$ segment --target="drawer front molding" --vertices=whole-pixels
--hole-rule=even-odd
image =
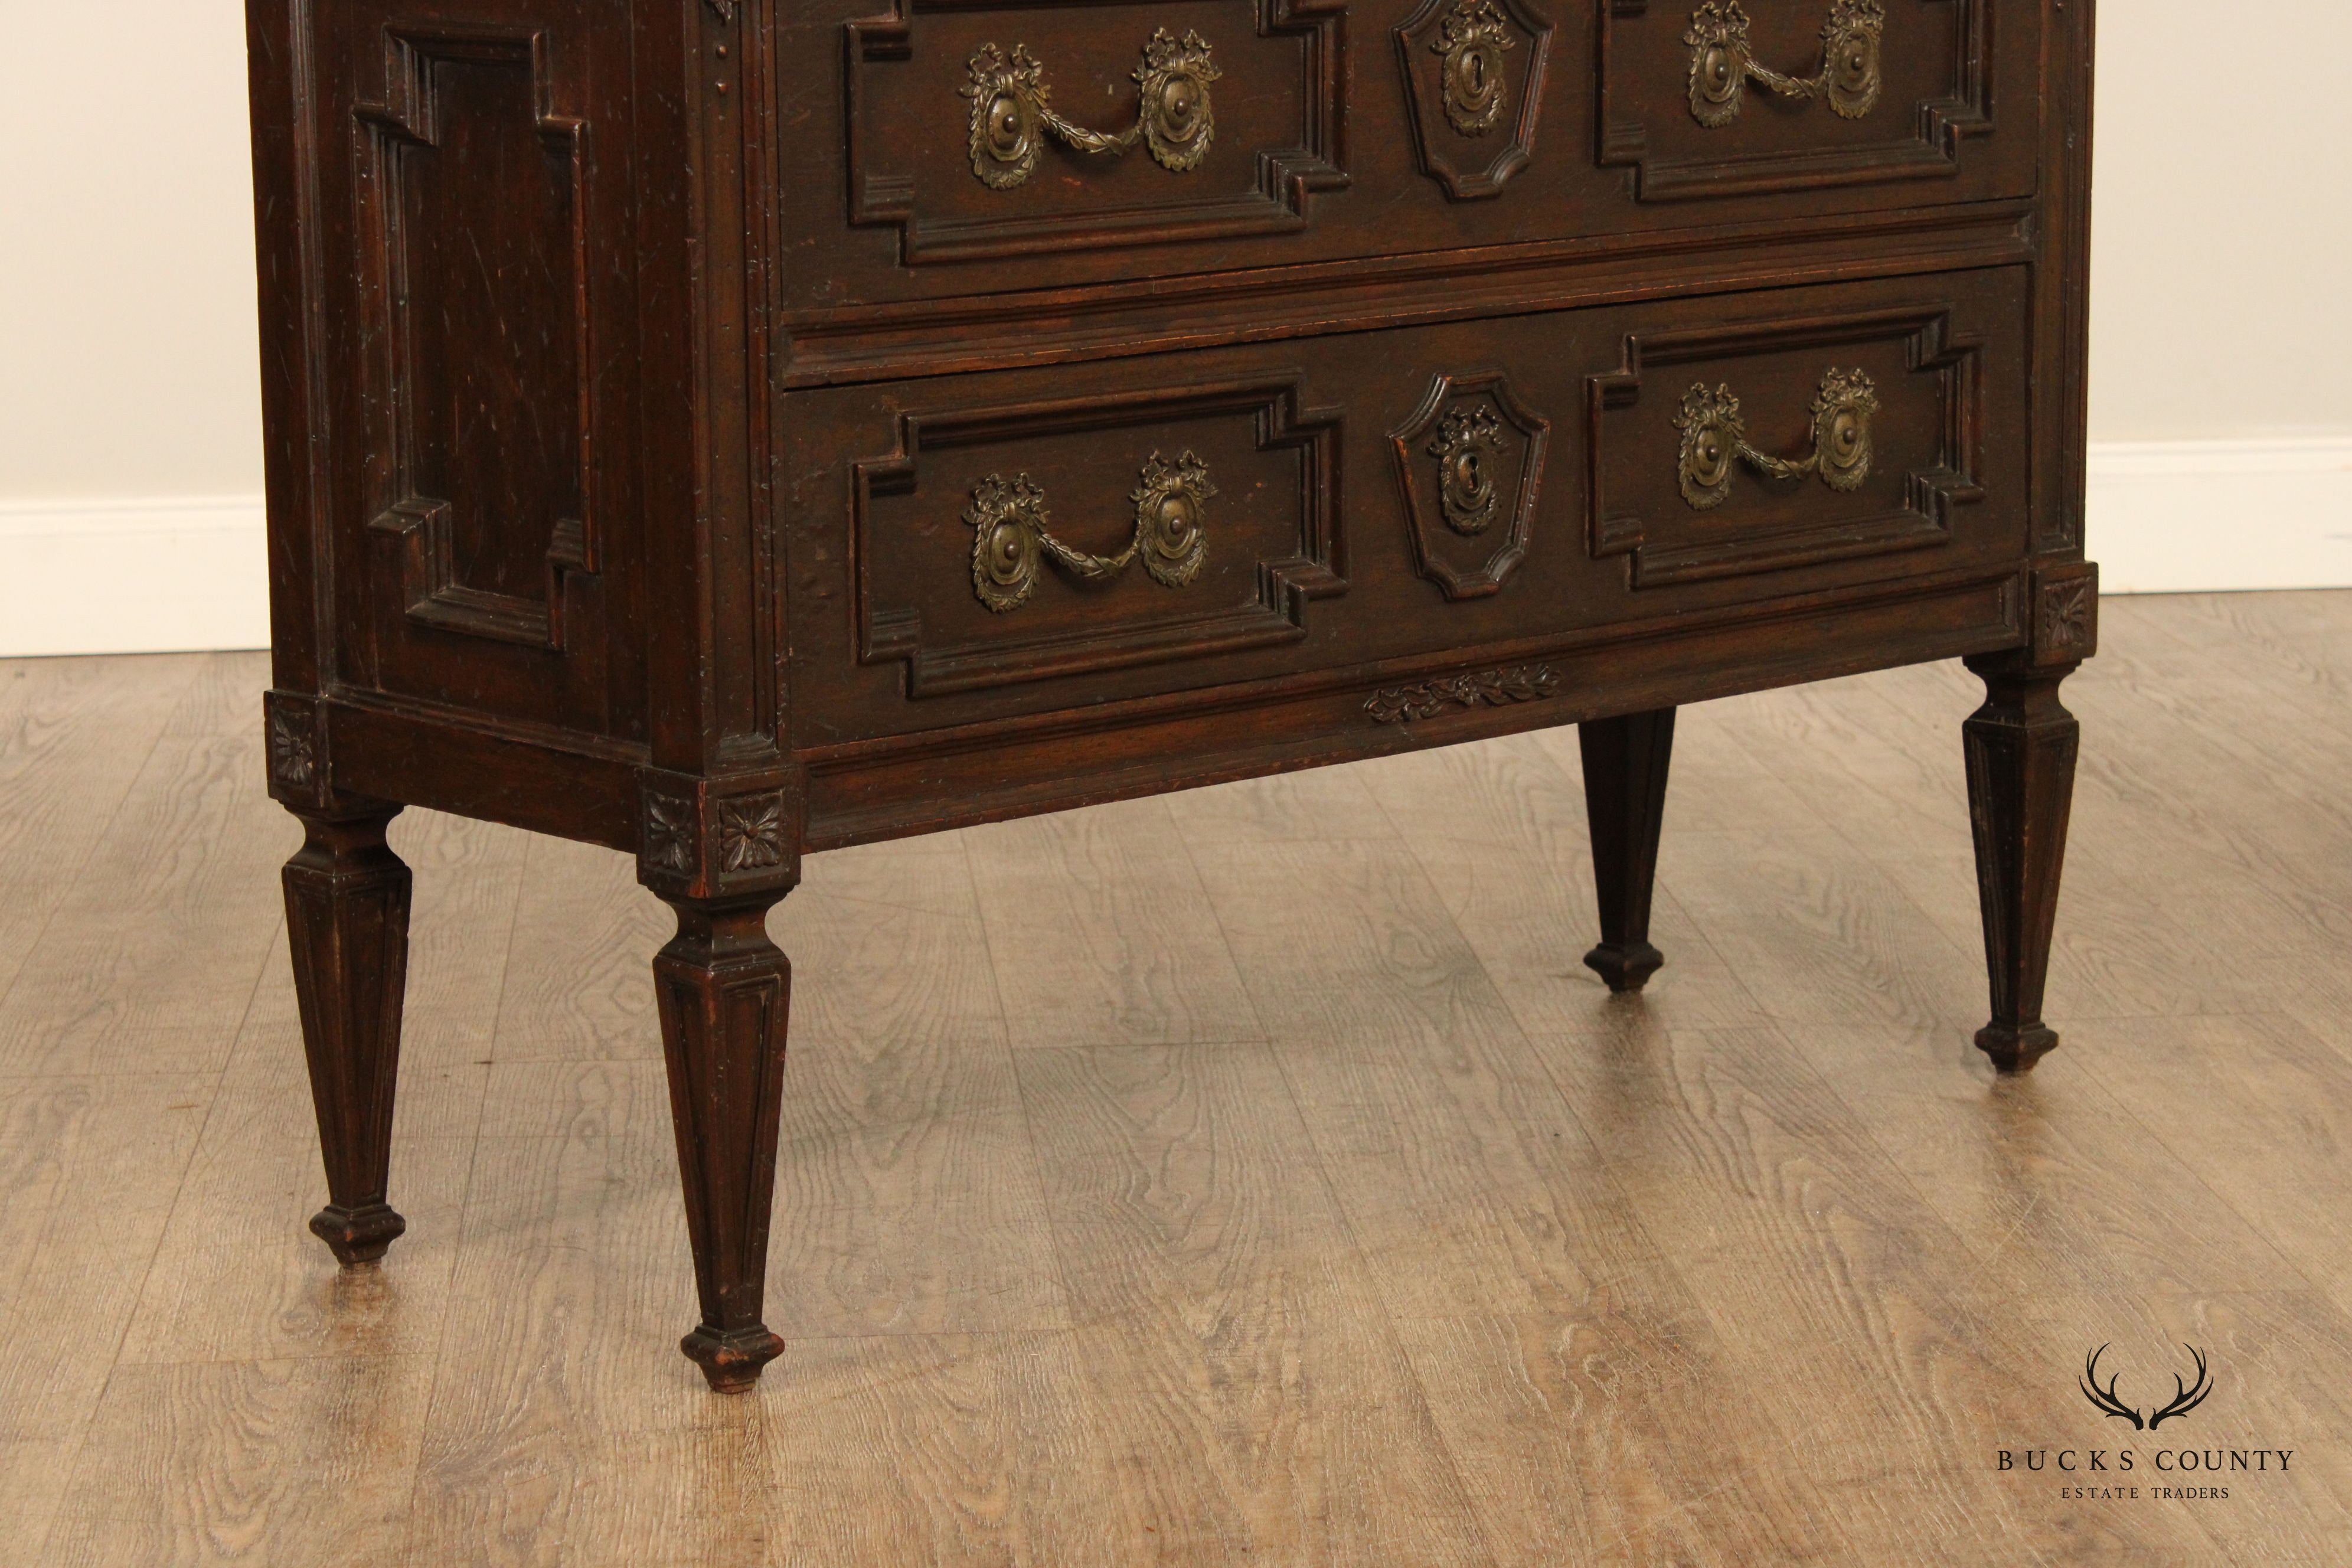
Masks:
[[[560,112],[543,33],[457,30],[386,33],[383,97],[357,106],[362,310],[373,341],[365,465],[383,500],[368,527],[395,580],[406,619],[433,630],[562,651],[567,635],[567,584],[598,570],[597,537],[590,510],[592,374],[584,120]],[[500,342],[511,359],[472,352],[476,339]]]
[[[1966,140],[1991,131],[1990,0],[1892,0],[1896,20],[1889,20],[1886,0],[1833,0],[1822,31],[1822,63],[1812,78],[1785,77],[1750,53],[1748,16],[1736,0],[1706,0],[1675,37],[1685,50],[1685,72],[1671,79],[1659,73],[1658,50],[1631,47],[1631,29],[1667,27],[1675,21],[1673,0],[1601,0],[1598,60],[1601,164],[1631,169],[1638,200],[1659,201],[1772,194],[1899,179],[1956,176]],[[1832,132],[1842,120],[1822,117],[1822,132],[1794,148],[1774,144],[1766,135],[1781,117],[1741,113],[1747,83],[1800,99],[1824,98],[1845,123],[1868,119],[1887,128],[1884,141]],[[1949,74],[1906,115],[1887,96],[1896,30],[1907,51],[1924,51],[1948,39]]]
[[[904,662],[909,697],[956,692],[1213,656],[1303,637],[1307,602],[1345,592],[1339,503],[1339,413],[1301,407],[1297,373],[1273,379],[1148,390],[1118,396],[900,414],[896,451],[853,465],[850,534],[860,663]],[[1209,504],[1217,492],[1206,462],[1187,447],[1171,460],[1152,450],[1131,493],[1133,534],[1121,551],[1097,556],[1051,535],[1044,499],[1057,476],[1044,468],[990,471],[956,504],[975,533],[968,575],[959,561],[881,581],[881,553],[898,549],[886,513],[918,492],[926,457],[971,447],[1015,452],[1025,442],[1087,434],[1107,453],[1168,440],[1173,427],[1206,423],[1244,431],[1250,451],[1292,455],[1293,489],[1264,494],[1256,542],[1287,547],[1259,557],[1245,575],[1247,603],[1211,602],[1201,576],[1211,557]],[[1159,587],[1186,590],[1181,614],[1138,617],[1125,602],[1091,596],[1116,583],[1138,559]],[[991,613],[989,626],[945,635],[926,631],[924,608],[945,614],[950,586],[959,576]],[[1011,612],[1032,601],[1047,558],[1064,569],[1079,594],[1033,630]],[[1239,518],[1219,522],[1220,550],[1250,548]]]
[[[1532,162],[1553,25],[1524,0],[1424,0],[1393,32],[1420,167],[1457,200],[1498,196],[1510,178]]]
[[[852,225],[898,227],[902,260],[910,265],[1303,230],[1312,193],[1343,188],[1343,0],[1260,0],[1255,39],[1290,43],[1295,64],[1276,68],[1274,50],[1230,47],[1221,65],[1200,33],[1154,32],[1134,78],[1139,93],[1135,121],[1118,132],[1096,132],[1053,111],[1042,62],[1024,47],[983,43],[966,61],[964,95],[971,100],[963,184],[977,181],[1011,202],[992,211],[970,209],[950,190],[941,139],[918,131],[939,123],[936,107],[912,102],[918,73],[897,68],[915,62],[925,19],[1006,8],[980,0],[900,0],[892,13],[847,24],[846,144]],[[1087,154],[1118,154],[1142,140],[1163,166],[1190,176],[1182,193],[1142,202],[1108,193],[1078,206],[1013,200],[1049,153],[1049,137]],[[1209,84],[1229,76],[1233,90],[1259,97],[1285,91],[1298,105],[1295,142],[1216,153]],[[1063,38],[1079,23],[1117,16],[1121,9],[1039,5],[1032,11],[1040,26]],[[895,110],[899,135],[875,123]]]
[[[1950,306],[1805,318],[1733,328],[1628,335],[1621,371],[1589,380],[1590,547],[1595,558],[1629,555],[1634,589],[1786,569],[1944,543],[1951,538],[1953,510],[1980,501],[1984,422],[1980,335],[1955,330]],[[1927,385],[1931,409],[1910,416],[1903,437],[1919,449],[1885,447],[1871,422],[1892,393],[1861,371],[1832,370],[1823,376],[1807,414],[1813,450],[1800,460],[1775,458],[1748,445],[1738,398],[1701,380],[1664,418],[1640,416],[1645,376],[1692,363],[1712,377],[1743,358],[1816,349],[1850,357],[1857,348],[1900,349],[1906,382]],[[1646,457],[1653,430],[1671,438],[1673,491],[1684,510],[1707,517],[1706,529],[1667,528],[1658,509],[1667,470]],[[1750,518],[1759,505],[1815,477],[1827,488],[1801,505],[1800,520]],[[1902,464],[1898,504],[1874,511],[1856,506],[1874,469]],[[1616,498],[1628,490],[1644,498],[1632,506]],[[1741,480],[1742,461],[1756,472]]]
[[[1529,548],[1550,423],[1521,402],[1500,370],[1458,377],[1439,374],[1412,417],[1389,437],[1416,570],[1439,586],[1449,601],[1480,598],[1497,593]]]

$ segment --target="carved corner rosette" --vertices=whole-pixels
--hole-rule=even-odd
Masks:
[[[2095,563],[2075,563],[2041,568],[2033,574],[2031,637],[2032,662],[2036,668],[2069,665],[2095,655],[2097,645],[2098,568]]]
[[[788,889],[797,884],[804,812],[804,777],[798,770],[711,779],[647,768],[640,773],[639,881],[665,896],[711,898]]]
[[[268,787],[270,795],[287,805],[315,810],[327,808],[332,796],[325,705],[316,696],[271,689],[263,695]]]
[[[969,100],[968,152],[973,174],[992,190],[1011,190],[1031,178],[1049,136],[1087,153],[1118,157],[1142,142],[1158,163],[1172,173],[1189,173],[1205,158],[1213,141],[1214,124],[1211,85],[1223,75],[1206,39],[1190,29],[1180,37],[1158,27],[1144,46],[1141,63],[1132,75],[1139,91],[1137,117],[1132,124],[1114,132],[1097,132],[1066,120],[1054,110],[1043,63],[1021,42],[1008,51],[993,41],[983,44],[971,58],[961,95]]]
[[[1366,700],[1364,710],[1376,724],[1391,725],[1430,720],[1451,709],[1470,710],[1485,707],[1502,707],[1547,700],[1558,694],[1561,682],[1556,671],[1547,665],[1528,665],[1445,678],[1409,686],[1378,690]]]

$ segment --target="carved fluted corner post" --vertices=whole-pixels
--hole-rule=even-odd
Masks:
[[[801,782],[793,773],[717,781],[649,771],[644,780],[639,879],[672,906],[678,927],[654,963],[676,1135],[701,1315],[680,1346],[719,1393],[747,1392],[784,1344],[763,1322],[764,1282],[787,1040],[791,967],[765,932],[765,915],[797,883],[801,826]]]
[[[1580,741],[1602,939],[1583,959],[1617,994],[1638,992],[1664,962],[1662,952],[1648,942],[1654,874],[1671,755],[1675,710],[1670,708],[1580,724]]]
[[[345,1267],[378,1261],[406,1224],[387,1202],[390,1142],[403,1015],[412,889],[412,873],[386,844],[386,828],[402,805],[338,792],[331,784],[324,713],[314,698],[272,691],[266,700],[267,748],[270,793],[303,823],[307,840],[282,870],[289,942],[330,1199],[310,1225]]]
[[[1987,702],[1964,723],[1964,742],[1990,984],[1991,1019],[1974,1039],[2003,1071],[2022,1071],[2056,1046],[2059,1038],[2042,1016],[2078,754],[2079,724],[2058,699],[2059,683],[2076,667],[2072,663],[2037,669],[2010,655],[1966,661],[1987,682]]]

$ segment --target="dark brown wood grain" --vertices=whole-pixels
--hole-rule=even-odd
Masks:
[[[276,660],[268,721],[271,794],[335,840],[312,850],[296,959],[331,1009],[309,1021],[336,1201],[378,1202],[392,1054],[341,1024],[354,997],[396,1019],[398,966],[371,959],[359,877],[367,813],[423,805],[622,849],[686,924],[661,961],[664,1018],[706,1315],[695,1344],[720,1384],[745,1384],[774,1346],[758,1304],[783,1037],[783,969],[757,917],[798,882],[803,853],[1570,722],[1605,742],[1587,776],[1612,983],[1639,985],[1666,731],[1640,719],[1706,699],[1936,658],[1990,659],[1995,697],[1969,730],[1997,1038],[2006,1066],[2035,1055],[2067,795],[2051,692],[2095,639],[2096,580],[2081,558],[2089,0],[1886,0],[1867,105],[1788,97],[1754,79],[1727,121],[1699,113],[1683,0],[1609,0],[1573,18],[1514,0],[1170,0],[1166,5],[772,0],[248,0]],[[987,178],[991,61],[1045,83],[1057,122],[1015,177]],[[1693,398],[1736,401],[1749,456],[1704,494],[1684,470]],[[1759,6],[1745,47],[1786,79],[1822,67],[1819,15]],[[1834,385],[1867,387],[1868,463],[1811,468]],[[1182,51],[1197,146],[1138,142]],[[1022,574],[1020,528],[1053,541]]]

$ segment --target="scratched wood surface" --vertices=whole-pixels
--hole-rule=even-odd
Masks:
[[[692,1313],[647,964],[666,923],[620,857],[420,812],[394,828],[418,884],[394,1194],[412,1226],[383,1268],[343,1276],[301,1227],[320,1190],[274,879],[298,833],[258,789],[258,655],[0,663],[0,1559],[30,1564],[1221,1565],[2347,1563],[2352,1541],[2352,593],[2110,601],[2103,655],[2067,687],[2085,747],[2050,1000],[2066,1045],[2028,1079],[1997,1082],[1968,1040],[1984,1005],[1958,736],[1973,683],[1933,666],[1688,710],[1679,731],[1654,927],[1670,962],[1643,1000],[1612,1000],[1577,962],[1592,933],[1576,743],[1564,731],[817,858],[772,926],[797,968],[770,1319],[794,1342],[752,1397],[717,1399],[667,1344]],[[1998,1469],[2000,1450],[2294,1450],[2287,1473],[2225,1474],[2228,1499],[2068,1499],[2055,1472]],[[2101,1342],[2127,1397],[2151,1406],[2197,1344],[2215,1371],[2210,1400],[2156,1434],[2126,1432],[2075,1391],[2083,1357]]]

